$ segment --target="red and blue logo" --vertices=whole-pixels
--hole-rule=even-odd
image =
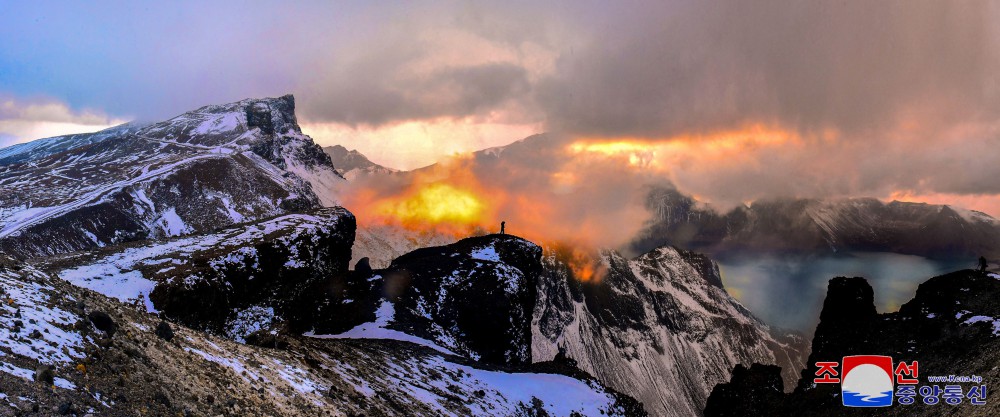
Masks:
[[[865,355],[843,357],[842,370],[843,375],[841,385],[843,405],[851,407],[884,407],[893,405],[893,367],[892,358],[888,356]]]
[[[919,385],[919,364],[916,360],[911,362],[899,361],[894,368],[892,357],[876,355],[844,356],[842,362],[816,362],[815,366],[819,369],[815,372],[814,384],[841,384],[841,394],[843,405],[850,407],[885,407],[893,405],[894,399],[902,406],[909,406],[918,402],[918,394],[922,403],[931,406],[943,403],[954,406],[962,403],[966,400],[974,406],[986,405],[987,388],[981,376],[971,375],[927,376],[929,384]],[[960,383],[975,383],[966,392]],[[949,384],[942,387],[934,382]]]

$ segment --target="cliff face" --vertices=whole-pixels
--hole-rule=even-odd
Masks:
[[[612,386],[641,400],[653,416],[687,416],[700,414],[712,386],[728,379],[734,365],[758,362],[783,366],[785,380],[794,381],[802,367],[805,341],[801,337],[770,329],[754,317],[722,288],[717,265],[704,256],[664,246],[632,260],[610,251],[603,252],[602,265],[608,272],[599,280],[584,282],[577,280],[558,252],[545,258],[545,271],[538,283],[538,298],[534,318],[533,356],[536,361],[554,358],[560,346],[586,371]]]
[[[343,276],[347,272],[356,225],[353,214],[341,208],[329,208],[306,213],[282,216],[255,224],[243,225],[207,234],[112,247],[48,259],[43,267],[71,283],[96,290],[124,301],[137,301],[145,304],[147,309],[195,329],[208,331],[240,341],[255,331],[283,328],[300,332],[307,330],[317,311],[313,293],[332,277]]]
[[[425,340],[451,352],[482,362],[505,365],[526,365],[531,363],[531,317],[535,304],[535,286],[541,271],[541,249],[532,243],[510,235],[490,235],[460,240],[453,244],[415,250],[396,259],[385,269],[375,269],[359,264],[343,283],[337,284],[317,322],[316,331],[320,333],[344,332],[351,329],[396,332]]]
[[[445,347],[486,362],[514,364],[531,363],[531,320],[535,302],[535,286],[541,271],[541,248],[525,240],[508,235],[491,235],[466,239],[447,246],[417,250],[396,259],[382,274],[385,281],[385,293],[390,300],[395,299],[395,320],[389,328],[400,330],[443,343]],[[396,295],[392,289],[404,282],[410,283]]]

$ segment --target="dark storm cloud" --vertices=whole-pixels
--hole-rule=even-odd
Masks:
[[[820,2],[755,1],[587,2],[505,2],[439,1],[393,6],[363,2],[310,2],[296,5],[225,3],[138,7],[108,3],[49,8],[26,4],[13,5],[2,25],[0,89],[10,94],[64,97],[75,107],[97,107],[114,114],[160,117],[209,103],[296,91],[302,99],[302,111],[316,121],[375,125],[423,118],[476,116],[500,111],[548,119],[550,129],[613,136],[632,135],[658,137],[685,130],[714,129],[750,121],[767,121],[807,130],[833,126],[844,131],[889,125],[917,111],[945,121],[996,117],[1000,106],[998,74],[997,7],[987,2],[878,1]]]
[[[998,75],[997,8],[986,2],[883,1],[877,2],[797,2],[771,1],[717,2],[684,1],[641,6],[629,3],[597,20],[583,48],[560,56],[556,71],[540,83],[537,94],[553,128],[610,136],[631,135],[658,137],[684,131],[732,126],[749,121],[775,122],[805,130],[833,127],[848,131],[889,126],[911,112],[934,109],[932,117],[950,120],[959,119],[994,118],[998,115]]]
[[[368,65],[359,65],[352,68],[346,73],[336,74],[323,85],[323,95],[316,96],[308,95],[306,115],[315,120],[330,120],[352,125],[378,125],[404,120],[415,120],[442,117],[457,117],[473,116],[495,109],[512,100],[521,98],[528,93],[529,83],[526,69],[511,64],[497,63],[470,66],[439,68],[428,74],[410,74],[397,72],[398,66],[386,68],[381,61]]]
[[[150,4],[73,2],[54,7],[25,2],[6,5],[0,19],[0,95],[57,97],[73,114],[90,107],[112,118],[160,119],[207,104],[295,92],[304,124],[329,124],[338,137],[413,123],[456,123],[529,127],[566,133],[565,138],[593,137],[653,139],[738,129],[753,123],[797,133],[804,145],[750,148],[737,160],[708,160],[692,156],[666,174],[677,186],[715,201],[735,202],[771,196],[885,195],[897,190],[961,194],[998,193],[1000,112],[1000,12],[994,3],[978,1],[710,1],[660,2],[497,2],[451,1],[388,3],[354,2],[257,3],[231,2]],[[403,138],[354,145],[374,150],[411,142],[446,154],[465,138],[410,140],[412,130],[401,129]]]

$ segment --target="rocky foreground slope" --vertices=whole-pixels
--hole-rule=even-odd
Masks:
[[[646,415],[640,404],[563,362],[528,364],[533,281],[540,271],[540,248],[510,236],[489,236],[467,240],[450,247],[425,249],[402,257],[385,270],[357,269],[346,274],[337,270],[350,256],[336,230],[350,243],[354,217],[339,208],[308,215],[289,215],[216,233],[157,242],[137,243],[59,258],[43,267],[64,277],[69,263],[78,262],[81,268],[104,272],[93,281],[109,281],[83,288],[23,262],[5,258],[0,283],[5,301],[0,309],[0,412],[15,415],[294,415],[558,415]],[[241,334],[215,328],[217,315],[190,316],[170,314],[169,304],[158,304],[157,288],[182,286],[197,298],[200,283],[216,284],[215,278],[232,280],[211,290],[217,296],[239,302],[238,287],[280,288],[300,262],[327,274],[324,289],[298,299],[308,316],[281,315],[286,299],[261,290],[253,305],[274,311],[274,319],[321,330],[358,323],[343,333],[309,332],[306,337],[286,326],[261,327],[267,331],[239,344]],[[120,300],[120,290],[147,281],[152,284],[152,304]],[[357,313],[343,317],[332,313],[352,303]],[[248,249],[270,250],[268,258],[255,258]],[[190,308],[219,309],[217,304],[194,302]],[[331,270],[316,266],[327,255]],[[355,292],[368,300],[347,298]],[[259,271],[251,280],[244,272]],[[231,312],[244,311],[235,303]]]
[[[301,333],[310,329],[316,314],[316,293],[324,291],[327,282],[346,275],[356,226],[353,214],[339,207],[281,216],[256,223],[240,225],[206,234],[127,244],[38,260],[38,266],[75,285],[92,289],[125,302],[140,302],[149,311],[196,329],[207,331],[241,341],[254,332],[284,330]]]
[[[873,416],[877,415],[920,416],[958,415],[965,416],[994,416],[1000,414],[1000,404],[989,389],[1000,377],[1000,312],[1000,276],[965,270],[933,278],[920,285],[914,298],[894,313],[877,314],[874,304],[872,287],[862,278],[833,278],[830,283],[821,318],[814,337],[809,362],[836,361],[851,355],[884,355],[892,357],[895,363],[918,361],[918,386],[938,386],[942,390],[948,385],[958,385],[962,392],[961,403],[956,405],[945,404],[942,396],[938,395],[940,403],[931,406],[923,403],[923,394],[918,395],[914,404],[901,406],[896,398],[893,406],[885,408],[851,408],[842,406],[839,384],[814,384],[817,367],[805,369],[793,393],[781,393],[780,369],[772,366],[754,366],[736,370],[731,381],[717,386],[708,400],[705,416]],[[934,382],[928,376],[982,376],[982,383]],[[988,389],[984,405],[973,405],[967,395],[973,385],[985,385]]]
[[[565,376],[485,367],[475,362],[411,343],[390,340],[289,338],[281,350],[241,344],[178,325],[164,325],[155,316],[89,290],[77,288],[25,265],[19,271],[0,272],[0,285],[7,300],[0,311],[0,415],[82,415],[125,416],[148,415],[242,416],[477,415],[534,415],[542,409],[551,415],[625,415],[636,406],[623,396],[607,390],[596,381]]]

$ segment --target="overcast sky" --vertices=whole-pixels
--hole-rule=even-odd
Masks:
[[[254,97],[295,93],[302,127],[320,143],[357,148],[376,161],[399,168],[424,166],[447,154],[505,144],[537,132],[554,131],[571,140],[648,142],[662,162],[657,169],[682,189],[723,205],[783,194],[799,196],[869,196],[951,202],[1000,214],[1000,7],[986,2],[900,1],[795,1],[519,2],[294,2],[163,2],[0,2],[0,145],[68,132],[94,130],[131,119],[158,120],[204,105]],[[781,132],[782,141],[738,141],[719,153],[718,135],[751,131]],[[685,147],[662,146],[680,140]]]

